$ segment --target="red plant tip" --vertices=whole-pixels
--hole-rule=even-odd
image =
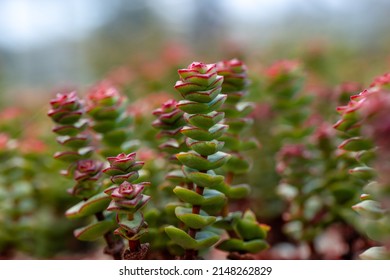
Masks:
[[[168,113],[176,109],[177,101],[173,99],[170,99],[168,100],[162,104],[161,108],[157,108],[157,109],[153,111],[153,115],[159,116],[160,115],[164,113]]]
[[[217,63],[217,71],[220,72],[225,72],[225,71],[237,73],[246,72],[247,70],[247,68],[245,64],[241,61],[235,58],[234,59],[221,61]]]
[[[124,181],[119,187],[119,193],[124,195],[128,195],[132,194],[134,189],[132,184],[126,181]]]
[[[86,160],[81,160],[77,162],[76,168],[74,174],[74,179],[78,181],[83,180],[91,179],[92,180],[96,180],[103,166],[103,164],[104,163],[89,159],[84,159]]]
[[[214,64],[207,64],[200,62],[192,62],[188,67],[188,69],[195,70],[201,74],[204,74],[210,71],[210,69],[214,68],[217,66]]]
[[[267,69],[266,70],[266,74],[267,76],[272,78],[298,71],[301,67],[301,65],[299,61],[293,60],[282,60],[273,64]]]
[[[136,153],[134,152],[132,153],[127,154],[123,153],[116,155],[118,156],[112,157],[108,157],[107,159],[112,166],[115,166],[121,163],[124,163],[130,161],[134,161],[136,156]]]
[[[111,103],[114,103],[119,100],[121,96],[119,92],[111,83],[107,81],[103,81],[92,88],[87,96],[90,102],[94,105],[98,105],[103,104],[101,105],[108,103],[107,105],[112,105]]]
[[[386,73],[381,76],[375,78],[373,82],[370,85],[370,87],[379,87],[381,88],[385,86],[390,86],[390,72],[388,73]]]
[[[74,104],[79,102],[79,100],[77,96],[75,91],[71,91],[73,92],[62,94],[64,93],[57,93],[55,98],[50,101],[51,106],[55,109],[59,108],[60,107],[64,107],[67,105]]]

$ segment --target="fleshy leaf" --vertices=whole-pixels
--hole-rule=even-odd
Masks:
[[[105,220],[101,221],[95,222],[89,225],[75,230],[74,232],[74,236],[78,239],[84,241],[94,241],[113,229],[115,229],[116,225],[114,221],[110,220]]]
[[[245,174],[249,171],[250,167],[248,161],[241,157],[234,155],[232,155],[227,162],[224,167],[227,170],[234,173],[235,174]]]
[[[191,114],[193,115],[188,114],[184,114],[184,119],[189,123],[194,126],[205,129],[208,129],[214,125],[220,122],[224,117],[224,113],[222,112],[213,111],[213,112],[206,114]]]
[[[215,244],[219,240],[219,236],[212,232],[204,231],[196,233],[196,239],[192,238],[184,231],[173,226],[165,227],[165,231],[169,237],[177,244],[181,246],[181,247],[185,249],[189,249],[198,250],[204,248],[208,248]]]
[[[216,219],[216,217],[212,216],[210,216],[206,213],[204,211],[200,211],[200,214],[193,214],[191,208],[180,207],[176,207],[175,211],[176,217],[186,225],[191,228],[197,229],[201,229],[207,226],[212,224]]]
[[[220,141],[215,140],[209,141],[199,141],[188,138],[187,137],[186,142],[187,146],[193,150],[201,155],[206,156],[211,155],[222,149],[224,143]]]
[[[191,168],[199,170],[206,170],[215,169],[220,167],[229,159],[230,155],[227,154],[222,152],[218,152],[214,154],[207,157],[207,159],[195,153],[190,152],[182,153],[184,152],[177,154],[176,156],[181,163]]]
[[[197,114],[199,113],[206,114],[219,109],[221,105],[225,102],[226,98],[226,95],[220,94],[214,99],[208,103],[199,103],[192,101],[185,100],[181,100],[177,105],[178,108],[183,111],[190,114]]]
[[[221,184],[224,179],[224,177],[220,175],[215,175],[215,173],[213,172],[204,173],[202,172],[190,172],[186,173],[187,176],[191,181],[197,185],[207,188],[213,188]]]
[[[236,229],[238,233],[239,233],[243,240],[248,241],[256,239],[265,239],[266,235],[266,233],[260,226],[257,222],[249,221],[245,219],[241,219],[237,221],[236,225]]]
[[[239,185],[235,185],[230,187],[227,196],[231,199],[241,199],[247,197],[249,194],[251,189],[249,185],[247,184],[241,184]]]
[[[227,130],[229,126],[222,124],[215,124],[215,125],[210,128],[210,129],[206,130],[196,127],[185,126],[181,129],[181,133],[190,138],[201,141],[210,141],[214,139],[216,139],[223,135]]]
[[[240,252],[257,253],[269,247],[269,246],[266,241],[265,241],[261,239],[248,241],[246,242],[239,239],[230,239],[222,241],[219,245],[218,243],[217,249],[224,251],[231,252],[235,252],[233,251]]]
[[[193,191],[183,187],[178,186],[173,189],[173,192],[177,195],[179,199],[183,200],[183,201],[191,204],[192,205],[203,205],[201,204],[205,201],[204,200],[203,196]]]
[[[106,209],[109,204],[111,199],[110,198],[107,194],[103,193],[99,193],[99,194],[93,196],[87,200],[86,201],[82,201],[72,207],[66,211],[65,215],[69,218],[73,219],[74,218],[86,217],[95,213],[100,212]]]
[[[125,229],[129,232],[133,234],[137,233],[144,225],[144,220],[143,216],[141,212],[135,212],[133,216],[133,219],[131,220],[128,219],[127,215],[120,215],[122,214],[117,215],[117,221],[119,226]]]
[[[380,203],[376,201],[370,200],[364,200],[359,203],[353,206],[352,208],[361,215],[370,219],[377,219],[382,218],[385,212],[381,207]]]
[[[341,149],[348,151],[355,151],[368,150],[372,148],[373,148],[373,143],[370,141],[361,137],[353,137],[344,141],[340,144],[338,148]]]

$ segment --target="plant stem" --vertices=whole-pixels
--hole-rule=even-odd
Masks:
[[[106,253],[112,256],[114,260],[121,260],[122,258],[122,252],[124,248],[124,246],[121,240],[115,240],[115,238],[112,232],[110,231],[103,235],[107,245],[107,248]],[[95,214],[95,216],[98,221],[102,221],[105,219],[103,213],[99,212]]]
[[[136,252],[140,251],[141,247],[141,243],[140,243],[139,239],[135,240],[128,240],[129,248],[131,252]],[[131,221],[135,218],[134,217],[133,213],[128,213],[127,216],[128,220]]]

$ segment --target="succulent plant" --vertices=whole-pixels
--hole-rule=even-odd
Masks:
[[[362,227],[369,238],[377,242],[382,246],[372,247],[359,256],[364,259],[390,259],[390,251],[388,247],[390,243],[389,212],[390,207],[389,200],[390,186],[388,162],[390,155],[388,146],[389,134],[389,119],[387,115],[390,107],[389,91],[390,87],[390,74],[388,73],[375,79],[373,83],[366,89],[357,95],[352,96],[348,104],[337,109],[342,118],[333,126],[337,129],[345,133],[346,138],[339,146],[340,149],[354,157],[359,165],[350,169],[349,173],[359,179],[362,190],[361,201],[352,207],[361,217],[360,222]]]
[[[98,160],[90,159],[95,149],[91,144],[91,136],[87,133],[88,123],[84,116],[85,111],[83,102],[77,96],[75,92],[66,94],[57,94],[56,98],[50,101],[51,107],[48,114],[56,124],[53,131],[58,134],[57,141],[68,150],[55,153],[54,157],[58,159],[69,163],[68,168],[61,173],[67,177],[72,178],[77,182],[74,186],[68,190],[70,194],[83,200],[66,211],[66,215],[69,219],[86,217],[94,215],[97,220],[86,226],[75,230],[74,233],[75,237],[84,241],[93,241],[104,235],[107,245],[105,252],[111,255],[116,259],[121,259],[122,243],[113,237],[112,231],[115,226],[114,220],[112,216],[105,216],[103,213],[109,202],[109,196],[101,192],[101,185],[97,183],[102,171],[103,163]]]
[[[227,125],[221,124],[225,113],[215,111],[225,102],[227,95],[220,94],[223,77],[218,75],[215,64],[206,64],[198,62],[194,62],[185,69],[178,70],[180,80],[176,82],[175,87],[185,99],[178,102],[177,107],[184,112],[184,118],[187,124],[181,129],[181,133],[186,136],[186,143],[190,151],[178,153],[176,157],[183,165],[183,172],[194,185],[194,190],[179,186],[174,188],[174,192],[187,206],[176,206],[175,213],[178,219],[185,224],[187,231],[173,226],[166,227],[166,232],[173,241],[185,249],[185,259],[197,259],[199,249],[212,247],[219,239],[219,235],[205,228],[215,223],[216,217],[208,214],[210,210],[217,211],[225,204],[226,196],[218,190],[218,186],[223,182],[224,176],[216,175],[213,170],[223,166],[229,158],[228,154],[220,151],[223,145],[218,139],[227,129]]]
[[[135,150],[139,145],[139,140],[131,139],[131,132],[130,125],[132,120],[127,112],[126,99],[109,81],[102,81],[90,90],[87,96],[87,113],[92,119],[91,128],[100,135],[101,139],[99,139],[102,144],[98,149],[98,153],[106,157],[116,155],[123,152],[128,153]]]
[[[114,185],[103,191],[111,197],[111,202],[106,210],[116,213],[116,221],[119,227],[113,232],[128,240],[129,247],[123,254],[124,259],[145,259],[148,252],[149,244],[141,244],[140,239],[147,231],[147,224],[140,209],[146,205],[151,197],[143,194],[143,189],[151,184],[147,182],[134,183],[140,177],[138,172],[144,164],[144,162],[136,161],[136,153],[125,154],[121,153],[115,157],[108,157],[107,159],[111,166],[102,171],[110,176],[111,180]]]
[[[226,174],[224,184],[225,194],[228,200],[221,212],[221,216],[215,226],[225,229],[229,235],[229,239],[223,240],[216,248],[230,252],[228,258],[244,258],[243,253],[256,253],[268,247],[265,241],[266,233],[265,226],[260,231],[254,214],[249,209],[245,213],[237,212],[229,213],[229,208],[234,200],[241,199],[247,197],[250,191],[250,186],[247,184],[240,184],[232,185],[235,176],[244,175],[249,171],[250,167],[249,160],[245,158],[243,152],[259,147],[257,140],[253,139],[248,140],[242,137],[244,131],[250,127],[253,121],[248,115],[252,111],[254,104],[247,102],[242,102],[242,100],[247,94],[249,82],[246,66],[240,61],[236,59],[217,63],[217,73],[224,77],[222,88],[222,92],[227,95],[227,101],[222,107],[221,111],[225,114],[225,122],[229,127],[226,133],[218,139],[224,142],[223,150],[232,156],[222,168]],[[242,220],[252,220],[253,228],[245,228],[245,233],[241,229]],[[254,230],[262,233],[260,234],[254,234],[249,240],[246,235]]]

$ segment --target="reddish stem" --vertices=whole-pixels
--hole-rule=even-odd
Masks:
[[[120,240],[115,240],[114,235],[110,231],[103,235],[107,245],[107,254],[110,254],[113,258],[115,260],[121,260],[122,258],[122,252],[124,247],[122,241]],[[95,214],[95,216],[98,221],[102,221],[105,219],[103,213],[99,212]]]

